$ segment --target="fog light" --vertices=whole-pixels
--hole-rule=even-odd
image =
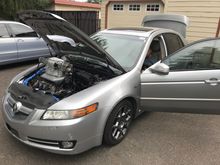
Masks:
[[[64,141],[60,142],[60,148],[67,149],[72,149],[74,146],[76,142],[72,141]]]

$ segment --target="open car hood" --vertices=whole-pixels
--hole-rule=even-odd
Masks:
[[[24,11],[19,13],[18,15],[20,20],[31,27],[42,37],[55,52],[56,57],[61,57],[63,52],[65,52],[65,45],[64,47],[59,45],[57,41],[69,44],[73,49],[69,51],[71,52],[78,52],[83,50],[82,47],[86,48],[84,53],[80,52],[80,55],[85,56],[99,60],[123,72],[124,73],[125,72],[123,68],[103,49],[87,35],[75,26],[59,16],[48,12],[32,10],[27,10],[29,11]],[[79,43],[81,44],[76,44]]]

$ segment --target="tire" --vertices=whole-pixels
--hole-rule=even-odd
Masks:
[[[115,145],[119,143],[124,139],[128,132],[129,128],[134,116],[134,109],[132,103],[127,100],[123,100],[125,101],[120,102],[113,110],[110,115],[107,121],[104,132],[103,141],[106,144],[111,146]]]

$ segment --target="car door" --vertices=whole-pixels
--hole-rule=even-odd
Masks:
[[[13,37],[11,37],[7,29],[5,24],[4,23],[0,23],[0,30],[1,28],[0,33],[0,64],[10,63],[10,62],[18,59],[17,50],[17,48],[15,40]]]
[[[35,59],[40,57],[41,56],[47,56],[49,55],[49,51],[47,45],[42,38],[39,37],[36,32],[34,32],[31,28],[27,26],[22,24],[12,23],[13,24],[9,24],[11,30],[15,38],[17,46],[18,52],[18,57],[20,60]]]
[[[143,72],[141,75],[141,96],[140,100],[142,109],[152,111],[164,111],[183,112],[206,113],[220,113],[220,67],[220,39],[213,39],[195,43],[175,53],[171,56],[162,61],[162,64],[159,62]],[[166,66],[170,71],[164,74],[163,70],[166,70]]]

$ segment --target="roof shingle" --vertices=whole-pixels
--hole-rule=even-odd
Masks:
[[[101,5],[100,4],[88,3],[83,2],[79,2],[68,0],[54,0],[54,4],[67,5],[81,7],[90,8],[101,9]]]

